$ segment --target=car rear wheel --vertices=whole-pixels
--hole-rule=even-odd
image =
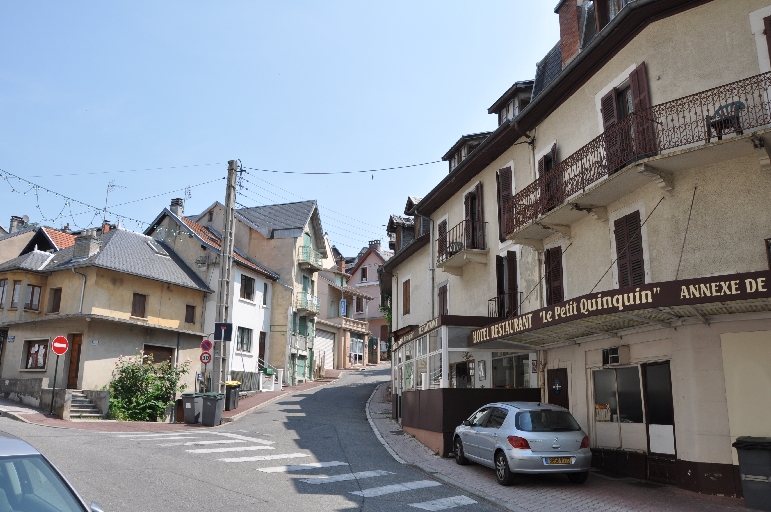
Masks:
[[[510,470],[507,457],[501,450],[495,454],[495,464],[496,476],[498,483],[505,486],[509,486],[514,484],[514,474]]]
[[[585,472],[568,473],[567,476],[570,482],[577,484],[582,484],[586,482],[588,478],[588,471],[583,471]]]
[[[458,465],[465,465],[469,464],[469,460],[466,458],[462,442],[460,437],[456,437],[454,445],[455,445],[455,460]]]

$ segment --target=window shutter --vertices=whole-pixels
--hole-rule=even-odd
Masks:
[[[622,288],[644,284],[645,280],[644,261],[642,242],[640,213],[637,211],[614,221],[614,232],[616,244],[618,279],[619,287]]]
[[[764,25],[764,31],[766,38],[769,54],[771,59],[771,16],[763,19]]]
[[[421,236],[424,235],[428,234],[430,231],[430,218],[426,217],[422,217],[422,227]]]
[[[621,134],[618,129],[613,129],[618,123],[618,110],[616,102],[616,91],[614,88],[604,96],[601,101],[601,108],[604,130],[604,138],[608,170],[609,174],[618,169],[621,165],[622,156],[621,153]]]
[[[599,33],[602,29],[609,21],[608,0],[595,0],[594,4],[595,8],[595,14],[596,32]]]
[[[141,294],[136,294],[136,292],[133,296],[132,308],[132,312],[131,316],[139,318],[145,318],[145,302],[146,296]]]
[[[616,102],[616,92],[614,88],[601,99],[601,107],[604,130],[607,131],[609,127],[615,125],[618,121],[618,114]]]
[[[650,108],[650,103],[646,67],[643,61],[630,75],[630,84],[633,101],[633,109],[635,112],[644,110]]]
[[[441,259],[445,254],[447,250],[448,245],[447,236],[447,220],[444,220],[439,223],[438,228],[438,255]]]
[[[557,145],[556,143],[552,146],[551,150],[552,166],[552,170],[556,169],[557,165]]]
[[[477,224],[475,227],[476,238],[474,247],[477,249],[485,249],[485,227],[483,209],[483,195],[482,184],[480,180],[475,189],[476,201],[476,218]]]
[[[403,283],[403,300],[402,298],[403,306],[403,315],[410,314],[410,280],[405,280]]]
[[[630,75],[630,86],[632,94],[633,106],[633,110],[635,113],[635,135],[636,155],[640,156],[654,153],[656,149],[656,145],[654,125],[649,111],[651,104],[648,85],[648,81],[645,63],[643,61]]]
[[[447,315],[448,313],[447,289],[447,285],[443,285],[439,287],[438,294],[438,300],[439,306],[438,315]]]
[[[507,276],[508,284],[507,288],[508,302],[508,312],[509,316],[514,316],[518,314],[518,304],[517,267],[517,256],[515,251],[508,251],[506,257]]]
[[[497,175],[498,197],[498,214],[499,236],[500,241],[504,241],[506,232],[508,228],[506,219],[509,214],[510,204],[512,200],[512,170],[510,166],[499,170]]]
[[[542,177],[545,171],[545,157],[543,157],[539,159],[538,164],[538,178]]]
[[[626,228],[626,219],[623,217],[614,221],[614,232],[617,256],[618,283],[620,288],[624,288],[630,286],[629,273],[629,263],[627,247],[628,239]]]
[[[555,304],[563,301],[563,290],[562,277],[561,246],[546,250],[546,279],[547,305]]]
[[[53,293],[53,298],[52,303],[51,312],[56,313],[60,311],[61,296],[62,290],[61,288],[52,289]]]
[[[472,239],[471,212],[471,193],[464,195],[464,218],[465,222],[464,229],[465,247],[467,248],[471,247],[473,242]]]

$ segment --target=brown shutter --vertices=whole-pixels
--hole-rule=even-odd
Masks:
[[[557,167],[557,146],[555,142],[550,151],[551,163],[551,169],[545,171],[545,177],[542,183],[542,198],[544,211],[550,210],[556,206],[561,202],[562,176]]]
[[[608,0],[595,0],[594,4],[595,8],[595,14],[596,32],[599,33],[602,29],[609,21]]]
[[[62,290],[61,288],[53,289],[53,296],[52,303],[51,312],[56,313],[60,311],[61,296]]]
[[[618,284],[620,288],[640,285],[645,283],[644,258],[642,244],[640,215],[639,210],[614,221],[614,232],[616,244],[617,256]]]
[[[561,257],[561,246],[546,250],[546,259],[545,263],[546,269],[546,281],[547,305],[555,304],[563,301],[564,296],[563,289],[563,275]]]
[[[635,140],[636,152],[635,156],[641,156],[648,155],[655,152],[656,146],[654,126],[650,109],[651,105],[646,68],[644,61],[630,75],[630,85],[633,102],[633,108],[635,119]]]
[[[195,306],[190,305],[186,305],[186,309],[185,322],[190,324],[195,323]]]
[[[476,236],[475,245],[475,249],[485,249],[485,227],[483,209],[483,195],[482,184],[480,180],[475,189],[476,201],[476,221],[475,232]]]
[[[498,213],[499,235],[500,241],[504,241],[508,229],[506,217],[512,213],[508,210],[511,208],[510,204],[512,201],[512,170],[510,166],[499,170],[497,175],[498,197]]]
[[[439,315],[448,315],[448,306],[447,285],[443,285],[439,287],[438,294],[438,301],[439,305],[438,312]]]
[[[389,329],[388,325],[385,324],[380,326],[380,337],[381,341],[387,341],[388,337],[388,329]]]
[[[614,221],[614,234],[616,246],[617,256],[618,283],[620,288],[624,288],[630,286],[629,271],[629,261],[627,248],[628,242],[628,237],[626,227],[626,219],[623,217]]]
[[[438,225],[438,255],[441,259],[445,254],[447,250],[448,245],[447,236],[447,220],[442,220]]]
[[[465,242],[464,244],[466,248],[470,248],[473,243],[472,237],[471,214],[471,193],[464,195],[464,218],[465,222],[464,227],[464,234]]]
[[[604,130],[604,135],[608,172],[612,173],[620,167],[622,162],[621,149],[621,144],[622,140],[620,131],[614,128],[618,123],[618,110],[616,102],[616,90],[613,89],[601,99],[601,108]]]
[[[557,165],[557,145],[558,144],[554,143],[551,149],[552,166],[552,170],[556,169]]]
[[[543,157],[539,159],[538,164],[538,178],[542,177],[545,171],[545,157]]]
[[[517,266],[517,256],[515,251],[508,251],[506,258],[507,276],[508,284],[507,288],[508,302],[508,316],[514,316],[518,314],[518,305]]]
[[[403,304],[403,315],[410,314],[410,280],[405,280],[403,283],[403,296],[402,300]]]
[[[764,33],[766,38],[769,54],[770,59],[771,57],[771,16],[763,19],[764,25]]]
[[[145,318],[145,303],[146,295],[134,293],[133,296],[132,308],[132,312],[131,316],[139,318]]]

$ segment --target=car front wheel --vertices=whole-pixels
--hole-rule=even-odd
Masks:
[[[588,471],[583,471],[585,472],[568,473],[567,476],[570,482],[577,484],[582,484],[586,482],[588,478]]]
[[[507,457],[501,450],[495,455],[495,465],[496,475],[498,483],[505,486],[509,486],[514,484],[514,474],[510,470]]]
[[[469,460],[466,458],[462,442],[460,437],[456,437],[455,442],[455,460],[458,465],[465,465],[469,464]]]

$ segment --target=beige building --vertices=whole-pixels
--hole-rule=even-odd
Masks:
[[[202,332],[205,298],[211,291],[168,245],[143,235],[118,228],[107,231],[98,236],[93,230],[82,232],[70,247],[57,251],[32,250],[0,265],[0,337],[3,343],[0,359],[0,374],[6,386],[21,380],[44,379],[52,385],[56,359],[51,349],[51,341],[57,336],[67,336],[71,347],[59,362],[57,388],[96,390],[110,383],[114,366],[120,355],[131,356],[143,350],[154,355],[156,361],[165,360],[176,362],[197,359]],[[195,386],[195,370],[182,378],[189,388]]]
[[[729,495],[741,494],[736,452],[730,445],[739,436],[771,436],[771,402],[764,390],[771,384],[771,240],[771,211],[766,198],[771,181],[768,145],[771,140],[771,4],[768,0],[642,1],[634,2],[563,0],[556,6],[562,39],[537,65],[535,80],[515,83],[490,109],[499,126],[465,154],[449,153],[450,174],[413,207],[412,214],[432,219],[430,238],[418,248],[414,242],[389,262],[397,342],[403,350],[394,364],[394,388],[401,392],[402,419],[430,442],[432,430],[420,428],[421,411],[404,413],[420,385],[418,367],[425,356],[428,376],[433,375],[430,354],[424,355],[418,336],[430,334],[441,304],[448,316],[489,317],[489,324],[469,331],[464,386],[524,393],[536,386],[541,400],[568,407],[593,441],[594,465],[604,471],[677,485],[695,491]],[[454,343],[445,337],[436,347],[439,391],[461,381],[441,348]],[[413,308],[418,293],[433,306]],[[720,34],[719,43],[705,44],[704,34]],[[408,309],[403,306],[407,289],[412,296]]]

